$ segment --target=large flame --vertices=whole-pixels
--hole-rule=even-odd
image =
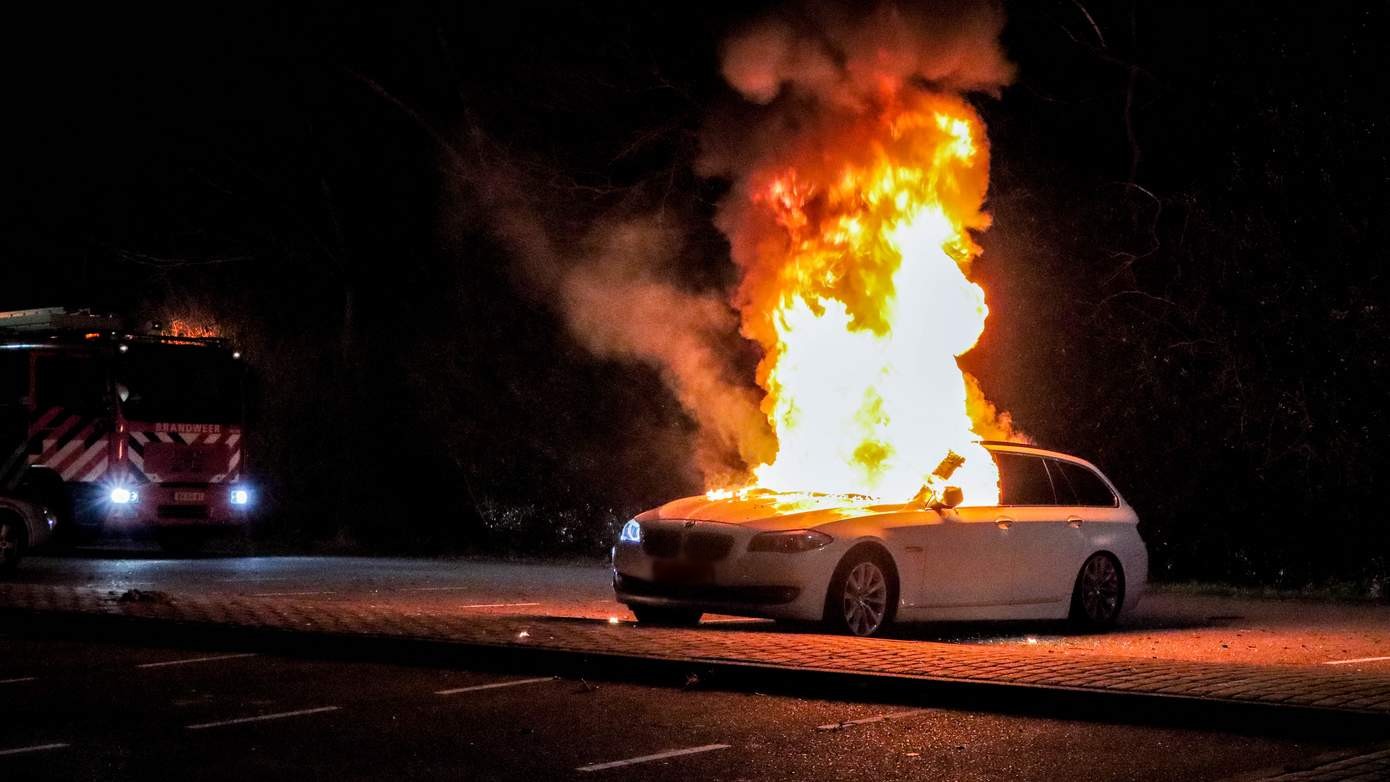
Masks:
[[[998,501],[998,471],[971,419],[993,418],[985,403],[955,362],[980,338],[988,313],[983,290],[969,279],[970,262],[981,252],[969,233],[989,226],[982,207],[988,181],[988,149],[982,121],[966,102],[951,96],[910,91],[845,126],[834,145],[796,151],[787,158],[807,163],[754,174],[744,192],[746,207],[765,225],[755,246],[739,260],[746,270],[738,295],[744,332],[765,349],[757,380],[766,393],[763,406],[779,444],[775,459],[754,469],[756,485],[770,490],[857,493],[906,501],[925,487],[960,486],[971,504]],[[948,481],[933,473],[952,452],[965,460]]]

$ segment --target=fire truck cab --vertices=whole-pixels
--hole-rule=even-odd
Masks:
[[[224,339],[182,337],[126,330],[117,318],[51,308],[0,313],[0,485],[11,494],[26,495],[50,509],[58,520],[59,535],[87,537],[101,531],[150,532],[167,548],[190,548],[210,531],[245,525],[254,495],[244,478],[244,370],[239,353]]]

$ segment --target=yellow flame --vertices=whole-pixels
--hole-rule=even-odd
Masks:
[[[776,458],[754,469],[756,486],[781,491],[814,490],[908,499],[924,486],[959,485],[971,503],[995,503],[998,498],[998,470],[978,440],[969,407],[988,403],[970,392],[955,359],[973,348],[989,315],[983,290],[967,277],[970,262],[981,252],[968,232],[990,224],[981,208],[988,179],[987,148],[980,119],[965,102],[942,96],[922,96],[892,108],[849,137],[863,147],[842,152],[845,163],[826,176],[824,163],[773,172],[752,195],[753,205],[771,215],[783,241],[760,244],[756,267],[746,275],[740,293],[745,329],[766,349],[758,379],[766,393],[764,408],[778,441]],[[930,474],[951,450],[966,460],[947,482]]]

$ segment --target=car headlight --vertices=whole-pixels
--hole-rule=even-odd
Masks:
[[[748,551],[753,552],[796,553],[818,549],[830,543],[832,539],[829,535],[813,530],[794,530],[790,531],[766,532],[754,536],[750,542]]]
[[[113,487],[109,493],[109,499],[113,504],[124,505],[138,502],[139,497],[138,492],[132,490],[124,487]]]
[[[619,538],[620,542],[641,543],[641,525],[635,520],[630,520],[625,523],[621,530]]]
[[[231,505],[244,506],[249,505],[251,496],[249,490],[244,488],[233,488],[229,494],[229,501]]]

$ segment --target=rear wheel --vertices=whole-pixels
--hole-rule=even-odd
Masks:
[[[692,609],[658,606],[633,605],[629,606],[639,624],[659,626],[689,627],[698,625],[703,612]]]
[[[1073,625],[1083,629],[1096,630],[1109,629],[1117,623],[1124,599],[1124,581],[1119,563],[1111,554],[1102,552],[1093,555],[1085,561],[1075,582],[1069,618]]]
[[[876,635],[891,622],[898,597],[896,572],[885,553],[870,547],[851,551],[841,562],[832,578],[826,600],[825,617],[827,625],[836,632],[865,637]]]
[[[9,574],[15,570],[23,556],[27,545],[27,529],[22,519],[11,513],[0,514],[0,575]]]

